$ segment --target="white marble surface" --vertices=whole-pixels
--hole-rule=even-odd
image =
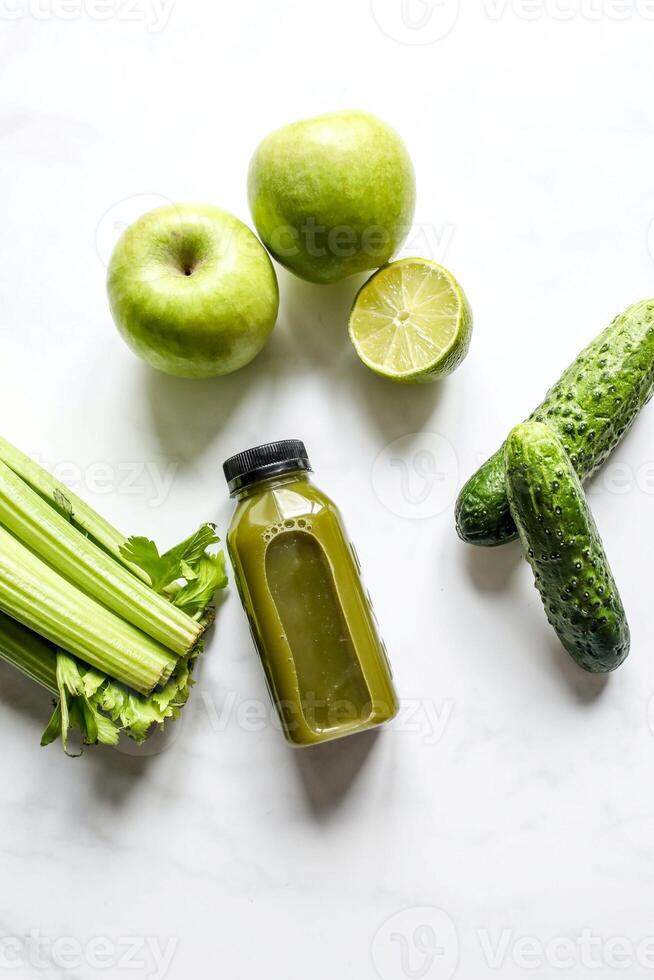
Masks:
[[[90,751],[78,762],[38,747],[49,699],[7,668],[0,666],[0,882],[0,977],[73,977],[371,980],[649,976],[654,968],[652,897],[654,878],[654,654],[650,558],[654,544],[654,409],[650,408],[591,488],[593,505],[630,617],[634,642],[629,662],[603,686],[569,663],[548,628],[517,546],[481,553],[457,542],[451,508],[457,485],[535,403],[575,353],[620,309],[654,291],[652,80],[653,13],[646,0],[574,0],[422,6],[415,0],[213,3],[203,0],[108,0],[0,0],[0,215],[0,400],[3,433],[59,471],[120,526],[168,544],[207,518],[226,528],[230,512],[219,464],[231,452],[271,438],[303,436],[314,460],[317,482],[341,504],[363,561],[403,698],[403,714],[389,731],[299,755],[288,749],[268,716],[262,677],[234,590],[225,603],[184,723],[146,753]],[[114,331],[104,296],[105,261],[118,228],[159,200],[207,200],[248,218],[244,179],[250,152],[269,128],[317,112],[350,105],[372,109],[400,127],[415,160],[419,190],[416,231],[407,250],[445,261],[463,282],[476,313],[476,333],[467,363],[440,388],[398,389],[367,373],[348,346],[344,319],[357,283],[321,290],[280,275],[283,297],[279,326],[266,350],[251,367],[224,381],[189,383],[155,375],[133,358]]]

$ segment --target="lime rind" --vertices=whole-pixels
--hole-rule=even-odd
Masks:
[[[350,337],[361,360],[376,373],[396,381],[408,383],[437,380],[452,372],[466,356],[469,347],[472,328],[472,313],[462,288],[448,271],[432,261],[418,258],[410,258],[397,261],[381,268],[362,286],[353,304],[349,326]]]

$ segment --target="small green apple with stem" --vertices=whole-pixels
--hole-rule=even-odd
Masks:
[[[269,134],[258,147],[250,164],[248,188],[252,217],[261,239],[277,261],[299,277],[317,283],[331,283],[361,272],[378,268],[391,259],[408,233],[415,207],[415,177],[407,150],[395,130],[373,115],[360,111],[343,111],[297,122]]]
[[[142,216],[121,235],[110,261],[107,286],[110,305],[116,325],[131,348],[151,366],[170,374],[194,379],[232,373],[250,362],[262,349],[276,322],[279,300],[277,280],[270,258],[252,231],[233,215],[215,206],[187,204],[160,207]]]

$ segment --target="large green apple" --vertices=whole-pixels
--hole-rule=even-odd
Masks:
[[[166,373],[185,377],[200,378],[230,373],[249,363],[263,347],[276,322],[279,300],[277,280],[270,258],[254,234],[232,214],[210,205],[169,205],[146,213],[127,229],[119,239],[110,262],[107,287],[112,313],[119,330],[131,348],[149,364]]]
[[[415,201],[415,179],[411,160],[401,139],[391,127],[373,115],[359,111],[343,111],[298,122],[271,133],[260,144],[251,161],[248,182],[249,198],[253,219],[261,239],[278,262],[303,279],[319,283],[334,282],[363,271],[377,268],[390,260],[406,236],[413,217]]]

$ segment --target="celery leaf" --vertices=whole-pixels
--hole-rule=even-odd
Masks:
[[[213,524],[205,523],[191,536],[161,555],[155,543],[146,537],[132,536],[121,546],[120,553],[125,560],[146,572],[155,591],[162,592],[180,580],[185,582],[173,600],[176,605],[193,615],[203,612],[217,588],[223,588],[227,581],[224,569],[224,556],[208,554],[207,548],[220,541]]]
[[[224,552],[221,551],[215,555],[203,555],[196,566],[196,577],[190,581],[175,594],[173,604],[181,608],[190,616],[194,616],[203,612],[217,590],[226,586],[227,580],[225,565]]]
[[[60,650],[56,654],[56,674],[59,700],[41,740],[41,746],[48,745],[60,737],[66,754],[72,754],[67,751],[70,728],[78,728],[81,732],[83,744],[95,744],[99,742],[115,746],[119,739],[119,729],[112,721],[100,712],[87,693],[94,690],[94,679],[98,676],[96,672],[85,671],[72,656]],[[85,683],[86,673],[92,673],[92,679]]]
[[[53,492],[53,499],[55,508],[61,512],[62,516],[66,518],[69,522],[73,523],[73,509],[70,501],[61,490],[55,489]]]
[[[167,552],[165,557],[172,557],[188,565],[193,568],[204,555],[207,548],[213,544],[218,543],[220,539],[215,532],[215,525],[205,523],[191,536]]]
[[[144,536],[132,536],[121,546],[120,551],[123,558],[146,572],[150,579],[152,587],[157,593],[162,591],[179,577],[179,563],[175,558],[168,559],[166,555],[161,556],[155,543]]]

